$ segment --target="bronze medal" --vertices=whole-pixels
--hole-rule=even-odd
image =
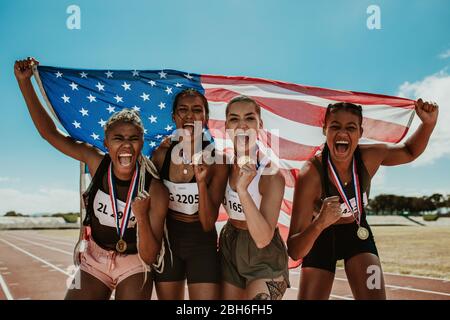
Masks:
[[[122,253],[126,251],[127,247],[127,243],[122,239],[121,239],[117,242],[116,246],[116,250],[120,253]]]

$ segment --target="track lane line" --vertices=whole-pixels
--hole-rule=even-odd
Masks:
[[[385,284],[386,289],[387,288],[391,288],[399,290],[405,290],[409,291],[420,292],[425,293],[438,295],[449,296],[450,298],[450,293],[439,292],[435,291],[419,289],[408,287],[392,285]],[[336,281],[337,280],[348,282],[348,279],[335,277]]]
[[[7,236],[20,240],[18,241],[23,241],[29,243],[33,245],[38,246],[45,248],[68,255],[73,256],[73,253],[71,252],[60,249],[42,244],[41,243],[37,243],[29,240],[14,236],[10,235]]]
[[[7,300],[14,300],[14,299],[2,275],[0,273],[0,285],[5,295]]]
[[[34,240],[42,240],[68,246],[74,246],[76,243],[76,241],[70,243],[63,240],[57,240],[48,238],[44,236],[41,236],[37,234],[26,234],[25,238],[27,239]],[[11,233],[4,233],[7,235],[11,235]],[[21,233],[21,236],[25,234],[26,233]]]
[[[48,266],[68,276],[72,276],[69,273],[64,270],[45,260],[23,249],[8,241],[4,239],[0,238],[0,242],[1,241],[6,244],[27,255],[32,258],[39,261]]]

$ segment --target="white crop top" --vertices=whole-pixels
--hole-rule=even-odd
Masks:
[[[198,213],[199,194],[197,182],[187,183],[174,183],[165,179],[163,181],[164,185],[168,188],[169,194],[169,208],[174,211],[188,215],[192,215]]]
[[[232,189],[229,183],[229,177],[228,180],[225,192],[223,204],[228,215],[232,219],[246,221],[246,218],[237,192]],[[262,161],[257,171],[257,173],[249,185],[247,189],[257,208],[259,209],[260,207],[262,197],[259,191],[259,182],[263,171],[270,160],[270,159],[266,157]]]

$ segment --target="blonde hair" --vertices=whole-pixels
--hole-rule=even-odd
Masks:
[[[115,124],[119,122],[124,123],[128,123],[134,125],[140,132],[143,136],[144,131],[144,127],[142,121],[138,112],[131,109],[129,109],[125,108],[115,113],[109,118],[104,127],[105,136],[106,136],[108,132]]]

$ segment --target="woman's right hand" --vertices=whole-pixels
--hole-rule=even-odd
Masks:
[[[22,81],[30,79],[33,74],[32,67],[34,65],[38,65],[39,63],[38,61],[33,58],[29,57],[27,59],[23,60],[18,60],[15,62],[14,69],[14,73],[18,81]]]
[[[336,222],[341,218],[342,214],[340,206],[339,197],[337,196],[331,196],[333,197],[328,197],[324,199],[317,221],[320,225],[323,230],[330,226]]]

